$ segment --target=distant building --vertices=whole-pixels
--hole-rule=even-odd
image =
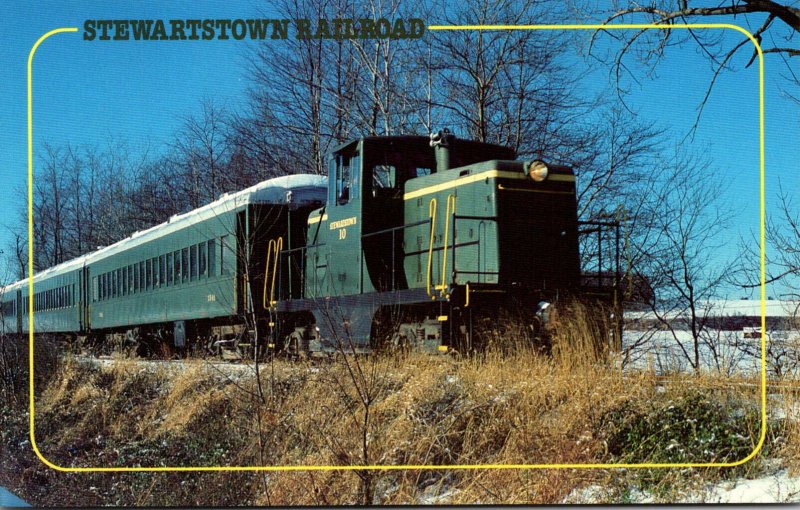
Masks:
[[[712,300],[698,303],[696,315],[703,322],[704,327],[727,331],[736,331],[761,327],[761,300]],[[672,311],[665,311],[657,314],[652,311],[625,311],[624,318],[626,329],[638,330],[655,328],[660,329],[664,328],[663,322],[658,316],[667,320],[672,328],[681,329],[688,327],[690,315],[688,308]],[[799,329],[800,323],[800,301],[778,300],[766,300],[765,305],[766,325],[768,331],[775,330],[790,330]]]

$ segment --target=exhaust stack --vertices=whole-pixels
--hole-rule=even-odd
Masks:
[[[446,128],[441,131],[430,134],[430,146],[434,148],[437,167],[437,172],[443,172],[450,169],[450,144],[456,137]]]

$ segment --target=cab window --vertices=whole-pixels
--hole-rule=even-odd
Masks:
[[[393,165],[381,164],[373,167],[373,189],[379,189],[396,188],[396,169]]]
[[[348,155],[337,154],[334,161],[336,169],[336,202],[340,205],[346,204],[359,197],[359,181],[360,159],[358,154],[347,156]]]

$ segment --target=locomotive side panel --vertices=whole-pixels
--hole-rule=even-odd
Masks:
[[[428,288],[430,282],[431,292],[444,285],[463,284],[468,282],[497,283],[500,270],[499,263],[496,195],[498,166],[507,162],[491,161],[455,169],[408,181],[405,196],[406,224],[419,224],[406,229],[405,238],[406,253],[405,269],[410,288]]]

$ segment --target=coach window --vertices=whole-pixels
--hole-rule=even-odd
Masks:
[[[208,258],[208,273],[209,277],[216,275],[216,269],[215,265],[216,251],[215,240],[212,239],[207,242]]]
[[[121,269],[121,296],[127,296],[128,292],[127,283],[127,266]]]
[[[170,287],[173,283],[173,255],[171,252],[166,255],[166,285]]]
[[[145,286],[146,290],[150,290],[152,286],[152,264],[151,259],[147,259],[146,262],[146,273]]]
[[[232,247],[230,245],[230,235],[221,236],[220,245],[220,275],[227,275],[231,274],[230,267],[234,262],[234,256]]]
[[[178,250],[173,252],[174,274],[174,284],[179,284],[181,279],[181,271],[180,254],[180,250]]]
[[[198,273],[199,277],[205,276],[206,268],[206,244],[207,243],[203,242],[198,244]]]
[[[134,271],[133,269],[135,265],[129,265],[128,268],[128,294],[130,295],[134,293]]]
[[[190,278],[193,282],[197,277],[197,245],[192,245],[190,248]]]
[[[146,277],[145,262],[140,260],[139,265],[139,288],[140,292],[144,292],[146,287],[146,282],[145,284]]]
[[[166,256],[162,254],[159,258],[159,286],[166,286],[166,269],[165,262]]]
[[[139,282],[139,263],[135,263],[134,265],[133,263],[133,289],[134,293],[138,293],[140,291]]]
[[[185,282],[189,279],[189,249],[184,247],[181,251],[182,278],[182,281]]]

